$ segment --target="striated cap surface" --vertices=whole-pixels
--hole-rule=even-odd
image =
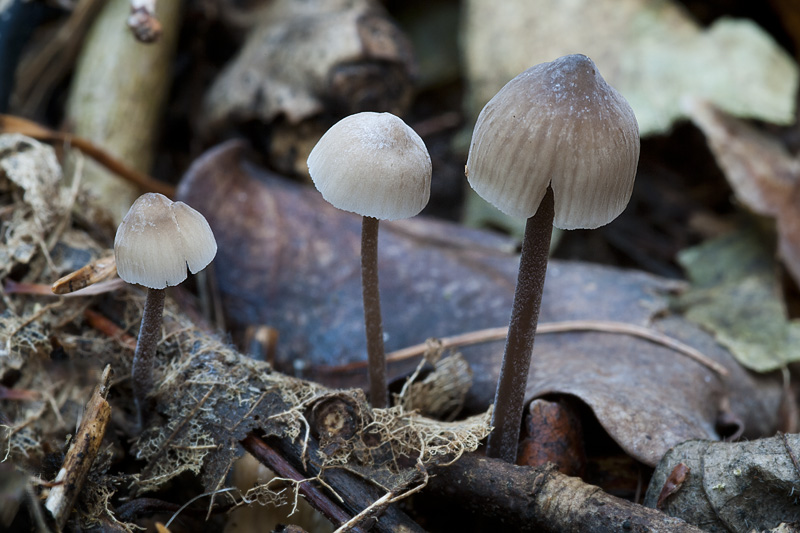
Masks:
[[[156,193],[148,193],[139,197],[131,207],[117,230],[114,247],[118,274],[124,281],[156,289],[177,285],[187,278],[187,268],[194,274],[206,267],[216,255],[217,247],[213,232],[203,215],[182,202],[173,202],[163,195]]]
[[[555,205],[555,226],[562,229],[595,228],[608,223],[623,211],[631,196],[640,150],[638,125],[632,109],[623,96],[606,83],[592,60],[579,53],[534,66],[510,81],[487,104],[479,115],[473,134],[467,165],[468,182],[478,194],[509,216],[528,218],[535,214],[548,186],[553,188]]]

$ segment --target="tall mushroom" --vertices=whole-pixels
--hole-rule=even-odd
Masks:
[[[144,424],[148,412],[146,399],[152,388],[153,380],[153,360],[160,334],[166,287],[180,284],[187,276],[187,267],[193,274],[206,267],[216,255],[217,247],[213,233],[205,218],[198,212],[182,202],[173,202],[163,195],[156,193],[148,193],[139,197],[131,207],[117,230],[114,247],[118,275],[126,282],[142,285],[148,288],[131,374],[138,419],[140,427]]]
[[[577,53],[534,66],[510,81],[487,104],[479,115],[474,131],[467,163],[467,174],[470,185],[481,196],[506,214],[527,219],[517,283],[505,351],[496,393],[491,433],[487,445],[487,455],[515,462],[525,392],[543,288],[552,226],[564,229],[595,228],[609,223],[625,209],[632,191],[640,151],[638,125],[633,111],[625,99],[603,79],[592,60]]]
[[[367,347],[370,400],[374,407],[386,407],[388,403],[382,324],[378,283],[377,246],[379,219],[390,220],[412,217],[419,213],[429,201],[432,166],[429,154],[421,138],[399,118],[389,113],[362,112],[342,119],[327,131],[312,150],[308,159],[308,167],[314,184],[328,202],[340,209],[362,215],[361,259],[362,263],[362,291],[364,307]]]

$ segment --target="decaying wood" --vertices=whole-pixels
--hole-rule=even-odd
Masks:
[[[147,173],[152,163],[161,120],[170,82],[170,69],[177,41],[181,9],[181,2],[163,2],[157,5],[159,20],[163,27],[163,36],[158,42],[146,46],[132,39],[122,21],[126,20],[130,8],[128,0],[115,0],[108,2],[95,21],[87,37],[74,77],[67,107],[67,120],[77,135],[99,142],[119,159],[140,172]],[[98,204],[106,208],[119,222],[140,193],[135,186],[112,175],[94,165],[87,165],[83,181],[98,197]]]
[[[213,130],[228,122],[238,123],[254,119],[269,123],[282,114],[292,125],[326,111],[343,114],[366,110],[386,110],[401,114],[408,106],[412,92],[413,59],[409,42],[402,32],[391,22],[378,2],[367,0],[344,2],[325,0],[301,3],[290,0],[267,2],[257,19],[262,22],[250,32],[240,52],[215,81],[207,95],[202,119],[206,129]]]
[[[62,467],[55,480],[57,484],[51,490],[44,507],[50,512],[59,530],[63,529],[100,448],[109,421],[111,417],[111,408],[106,399],[109,389],[109,383],[111,375],[111,368],[109,364],[103,372],[100,384],[96,387],[92,396],[87,405],[79,428],[69,447]]]
[[[579,479],[559,474],[552,465],[537,467],[521,467],[473,454],[465,454],[457,463],[446,467],[438,467],[433,470],[428,490],[450,500],[457,501],[459,506],[479,516],[492,517],[501,520],[507,530],[547,532],[580,531],[586,533],[605,533],[622,531],[639,532],[702,533],[701,529],[656,511],[607,494],[597,487],[588,484]]]
[[[327,442],[326,448],[330,451],[331,447],[363,431],[363,427],[358,424],[354,410],[358,410],[359,406],[342,398],[334,397],[326,402],[326,413],[335,412],[336,416],[318,416],[311,421],[314,432],[323,436],[320,442],[310,438],[306,448],[303,442],[283,439],[274,443],[277,450],[310,478],[320,475],[325,481],[343,500],[342,505],[354,516],[362,512],[388,493],[369,479],[379,478],[376,467],[373,472],[361,470],[358,475],[350,471],[346,465],[342,468],[320,470],[319,466],[310,461],[303,467],[303,457],[312,456]],[[388,505],[381,508],[379,513],[365,516],[359,525],[365,530],[389,533],[399,531],[409,533],[425,531],[404,512],[395,505]],[[366,407],[365,401],[360,408]]]
[[[106,256],[92,262],[84,267],[61,278],[54,282],[51,289],[54,294],[62,295],[72,293],[88,287],[116,275],[116,264],[114,256]]]

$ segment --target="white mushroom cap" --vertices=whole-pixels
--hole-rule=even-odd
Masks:
[[[156,193],[148,193],[139,197],[131,207],[117,230],[114,247],[118,275],[125,281],[156,289],[177,285],[187,278],[187,266],[193,274],[206,267],[216,255],[217,247],[213,232],[203,215],[182,202],[173,202],[163,195]]]
[[[592,60],[577,53],[534,66],[513,79],[496,94],[480,113],[474,131],[467,164],[468,181],[478,194],[508,215],[527,218],[535,214],[549,184],[554,191],[555,211],[554,225],[560,229],[594,228],[607,224],[623,211],[631,196],[640,151],[638,125],[632,109],[625,99],[602,78]]]
[[[308,159],[308,166],[313,182],[326,200],[339,209],[379,219],[391,220],[411,217],[419,213],[429,201],[432,166],[430,157],[422,139],[399,118],[389,113],[362,112],[344,118],[329,129],[314,147]]]

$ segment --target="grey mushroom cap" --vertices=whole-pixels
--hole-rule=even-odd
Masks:
[[[339,209],[379,219],[391,220],[412,217],[419,213],[428,202],[430,196],[431,160],[424,143],[417,133],[397,117],[389,113],[362,112],[347,117],[336,123],[321,138],[308,157],[308,167],[312,180],[325,199]]]
[[[114,248],[118,274],[124,281],[155,289],[159,289],[180,284],[187,278],[187,268],[194,274],[206,267],[216,255],[217,246],[212,230],[203,215],[182,202],[173,202],[163,195],[156,193],[147,193],[138,198],[125,216],[116,233]]]
[[[623,96],[604,81],[593,61],[586,56],[575,54],[534,66],[513,79],[492,98],[479,115],[474,131],[467,163],[468,182],[478,194],[508,215],[527,218],[535,214],[548,186],[553,188],[555,207],[555,226],[562,229],[594,228],[607,224],[623,211],[631,196],[640,152],[639,129],[633,110]]]

